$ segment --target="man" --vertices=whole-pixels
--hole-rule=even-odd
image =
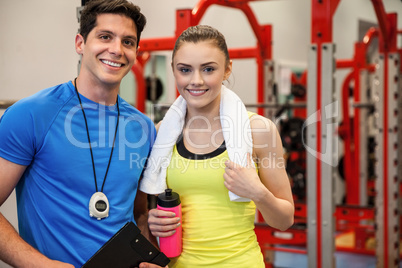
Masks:
[[[0,212],[0,259],[16,267],[80,267],[111,237],[128,221],[135,221],[144,235],[150,238],[147,225],[147,207],[145,194],[137,192],[138,182],[155,136],[155,128],[150,120],[118,96],[119,87],[122,79],[130,70],[135,61],[141,33],[147,21],[138,7],[125,0],[95,0],[88,3],[81,14],[80,31],[75,40],[76,52],[82,56],[81,68],[78,77],[66,83],[46,89],[18,102],[7,110],[0,121],[0,206],[16,187],[19,225],[19,235]],[[150,264],[141,264],[141,267],[158,267]]]

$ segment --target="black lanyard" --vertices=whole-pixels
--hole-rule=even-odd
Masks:
[[[96,192],[98,192],[97,180],[96,175],[95,166],[92,148],[90,138],[88,126],[86,117],[84,109],[78,91],[76,82],[77,78],[75,78],[74,83],[75,89],[81,108],[84,117],[87,134],[87,135],[91,157],[93,170],[95,183]],[[108,164],[106,171],[101,189],[101,193],[103,190],[108,172],[110,165],[115,145],[115,142],[117,134],[119,122],[120,111],[119,108],[118,99],[117,97],[116,102],[116,103],[118,114],[114,137],[113,142],[113,146],[112,146]]]

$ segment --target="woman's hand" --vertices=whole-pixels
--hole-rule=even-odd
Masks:
[[[265,187],[261,182],[256,170],[256,168],[252,163],[250,154],[247,154],[247,166],[243,167],[229,160],[228,159],[225,163],[226,166],[224,176],[223,174],[225,187],[236,195],[254,200],[256,197]]]
[[[149,228],[152,234],[156,237],[167,237],[172,235],[177,231],[175,230],[180,224],[180,218],[176,217],[175,213],[172,212],[155,209],[151,209],[148,214],[148,222]]]

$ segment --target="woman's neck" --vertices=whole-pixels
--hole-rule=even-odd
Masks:
[[[187,111],[185,121],[185,127],[190,125],[190,128],[197,127],[202,127],[208,125],[208,126],[213,125],[215,121],[219,121],[220,109],[220,104],[218,101],[217,105],[212,103],[211,102],[212,105],[207,106],[200,108],[196,108],[187,106]]]
[[[183,130],[183,141],[186,148],[191,152],[201,154],[208,153],[214,150],[222,144],[223,140],[222,129],[219,114],[219,106],[214,109],[209,109],[205,112],[198,110],[194,110],[188,109],[186,116],[185,123]]]

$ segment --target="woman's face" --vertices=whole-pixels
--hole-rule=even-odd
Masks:
[[[177,88],[182,97],[187,101],[188,107],[202,110],[207,109],[215,105],[219,105],[222,82],[228,78],[231,72],[231,62],[227,65],[224,53],[210,41],[203,41],[197,43],[187,42],[183,43],[177,51],[173,59],[172,66]]]

